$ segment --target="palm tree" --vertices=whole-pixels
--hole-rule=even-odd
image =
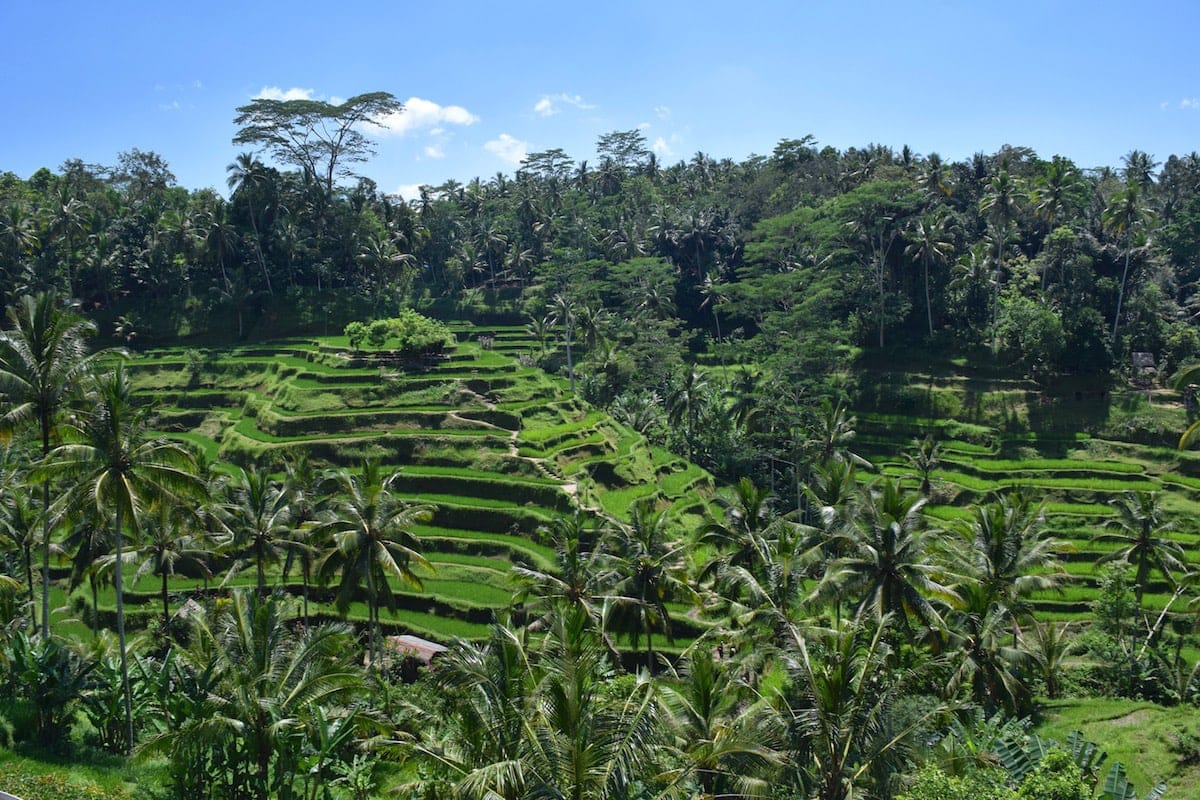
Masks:
[[[673,383],[666,398],[669,424],[676,427],[683,425],[686,437],[689,459],[695,456],[695,439],[699,421],[707,407],[710,396],[710,388],[707,373],[693,365],[680,375],[677,383]]]
[[[440,658],[435,680],[443,693],[449,713],[440,709],[430,714],[431,722],[441,725],[448,717],[452,724],[451,733],[435,743],[417,745],[416,751],[451,771],[457,795],[468,798],[496,798],[514,800],[524,797],[527,783],[531,778],[524,757],[531,719],[536,711],[535,692],[536,671],[523,637],[511,628],[503,625],[492,625],[487,641],[482,643],[458,642]]]
[[[792,718],[791,728],[797,738],[793,765],[799,772],[800,794],[824,800],[847,800],[858,795],[858,790],[868,778],[874,777],[877,787],[904,764],[909,737],[945,709],[936,706],[906,719],[903,727],[897,727],[895,704],[913,678],[912,671],[895,667],[885,636],[886,625],[873,626],[859,619],[848,626],[812,635],[813,643],[821,645],[818,653],[811,652],[808,637],[796,633],[790,654],[793,688],[782,698]]]
[[[552,797],[561,800],[615,800],[629,796],[638,777],[645,775],[660,736],[658,706],[652,680],[638,679],[622,696],[607,700],[602,696],[603,680],[609,672],[607,653],[592,630],[585,614],[576,609],[567,609],[555,617],[537,667],[537,711],[530,721],[524,754],[531,797]]]
[[[323,499],[320,493],[321,476],[314,471],[306,453],[302,452],[299,456],[285,462],[284,491],[288,497],[288,507],[291,524],[280,542],[286,554],[282,570],[282,579],[286,581],[294,564],[299,564],[302,586],[303,618],[306,628],[309,620],[309,590],[316,558],[321,551],[323,543],[317,539],[316,526],[319,521],[319,510]]]
[[[247,202],[250,222],[254,237],[254,250],[269,294],[274,295],[269,272],[263,255],[261,233],[256,219],[253,195],[256,189],[269,180],[269,175],[263,163],[251,153],[245,152],[238,155],[235,161],[227,166],[227,185],[231,193],[231,198],[241,190],[249,195]]]
[[[1132,181],[1127,183],[1125,188],[1115,194],[1104,210],[1102,220],[1105,229],[1117,236],[1122,236],[1125,241],[1125,254],[1123,274],[1119,289],[1116,311],[1113,325],[1112,340],[1115,346],[1119,326],[1121,309],[1126,291],[1135,231],[1144,221],[1149,214],[1142,201],[1142,189],[1139,183]]]
[[[537,627],[544,629],[553,613],[558,613],[564,605],[581,609],[588,617],[597,630],[603,631],[603,605],[613,578],[609,545],[613,532],[605,522],[576,508],[571,515],[561,515],[538,529],[538,535],[550,541],[556,552],[555,570],[544,570],[514,565],[513,573],[519,587],[513,599],[514,606],[529,603],[530,609],[540,613]]]
[[[669,750],[682,765],[666,775],[673,785],[694,781],[702,798],[766,796],[772,772],[787,758],[783,747],[783,721],[766,698],[747,698],[748,687],[734,678],[729,667],[716,661],[706,643],[702,643],[691,649],[681,680],[665,682],[661,689],[663,704],[669,714],[668,723],[673,742]]]
[[[550,316],[539,317],[531,314],[528,322],[525,327],[525,332],[539,343],[541,357],[545,358],[547,351],[547,341],[549,338],[550,330],[554,324],[553,318]]]
[[[655,630],[663,631],[669,641],[673,641],[667,602],[677,596],[689,594],[690,590],[677,574],[684,547],[678,545],[672,546],[667,539],[669,509],[656,510],[653,498],[637,502],[632,508],[629,525],[619,527],[613,542],[616,569],[618,573],[611,613],[627,623],[632,646],[638,647],[641,635],[646,635],[648,667],[653,672],[655,668],[653,637]]]
[[[1035,179],[1035,186],[1029,198],[1037,215],[1046,222],[1049,234],[1053,232],[1060,220],[1064,218],[1080,200],[1084,188],[1080,171],[1068,160],[1056,155],[1046,166],[1042,174]],[[1043,270],[1041,278],[1041,289],[1045,290],[1048,270]]]
[[[700,541],[717,547],[717,552],[701,570],[700,577],[719,576],[731,567],[745,567],[760,577],[769,564],[771,543],[767,532],[775,518],[770,502],[772,494],[768,489],[756,487],[750,479],[743,476],[732,489],[718,494],[714,503],[723,510],[720,519],[710,516],[700,533]]]
[[[1159,165],[1150,154],[1136,149],[1131,151],[1122,158],[1124,166],[1122,173],[1126,182],[1138,185],[1141,189],[1147,189],[1154,185],[1155,179],[1155,172]]]
[[[64,443],[53,450],[52,457],[39,470],[44,476],[61,475],[72,480],[72,489],[66,498],[72,506],[92,506],[103,518],[112,513],[114,544],[114,582],[116,589],[117,624],[126,720],[126,751],[133,745],[132,706],[128,676],[122,581],[123,538],[126,531],[138,534],[145,509],[153,502],[182,502],[203,497],[204,487],[197,477],[194,459],[186,447],[163,438],[151,438],[149,408],[136,406],[132,385],[120,362],[112,372],[94,377],[94,402],[90,411],[65,428]]]
[[[343,470],[333,478],[340,494],[329,507],[327,519],[317,526],[318,534],[333,544],[317,565],[320,580],[327,582],[337,576],[336,606],[341,613],[346,613],[360,588],[364,588],[368,606],[369,649],[373,666],[381,662],[382,652],[380,639],[379,608],[381,603],[393,611],[396,605],[396,595],[388,578],[396,578],[418,589],[423,587],[416,568],[433,569],[420,551],[420,542],[412,531],[413,525],[431,520],[433,512],[430,506],[406,503],[394,494],[393,487],[400,475],[399,471],[383,476],[379,459],[364,459],[358,475]]]
[[[555,324],[563,326],[569,380],[571,393],[575,394],[575,378],[573,365],[571,345],[574,322],[574,304],[562,293],[556,293],[552,300],[551,316]]]
[[[239,590],[211,616],[195,615],[190,646],[181,656],[192,675],[205,677],[210,685],[196,713],[145,743],[140,752],[168,754],[174,763],[174,772],[185,774],[192,794],[209,798],[233,797],[260,800],[280,796],[294,797],[291,784],[298,774],[302,747],[320,709],[348,703],[364,690],[362,675],[350,662],[351,638],[346,626],[325,624],[297,633],[287,624],[280,601]]]
[[[55,295],[44,293],[36,296],[23,295],[8,314],[10,328],[0,333],[0,398],[8,405],[0,419],[0,427],[6,428],[32,420],[38,428],[43,459],[50,453],[59,416],[69,393],[76,389],[80,378],[89,369],[94,357],[88,355],[87,338],[95,333],[95,326],[81,317],[62,309]],[[49,636],[50,532],[50,480],[48,475],[42,479],[42,636]]]
[[[94,637],[99,635],[99,618],[98,597],[100,585],[106,581],[111,581],[112,562],[110,557],[112,550],[112,533],[111,522],[98,514],[94,508],[87,508],[77,515],[62,544],[63,549],[70,555],[71,563],[70,583],[72,587],[79,586],[86,578],[92,598],[92,624]]]
[[[208,564],[211,554],[204,537],[193,529],[196,521],[190,510],[165,501],[158,501],[143,521],[140,546],[126,554],[129,561],[138,564],[134,579],[135,585],[145,574],[159,575],[164,627],[170,622],[168,580],[181,571],[197,576],[209,577],[211,573]]]
[[[861,468],[871,468],[871,463],[850,449],[856,435],[857,418],[850,413],[843,401],[839,400],[836,404],[825,401],[806,445],[814,454],[813,461],[816,465],[824,465],[833,460],[845,461]]]
[[[1011,491],[991,503],[976,506],[964,527],[960,567],[968,583],[982,587],[988,603],[998,606],[1013,623],[1033,615],[1028,600],[1033,593],[1057,589],[1065,576],[1058,554],[1067,548],[1065,543],[1051,537],[1046,530],[1044,508],[1035,505],[1019,491]]]
[[[1031,634],[1023,635],[1022,645],[1036,671],[1043,680],[1046,688],[1046,695],[1051,699],[1057,699],[1060,692],[1059,678],[1075,641],[1071,628],[1071,623],[1060,624],[1051,620],[1033,625]]]
[[[947,686],[948,696],[954,696],[963,683],[971,686],[972,699],[989,717],[999,710],[1017,717],[1029,708],[1030,692],[1021,675],[1021,668],[1028,660],[1027,654],[1015,647],[1003,644],[1010,618],[1005,606],[993,602],[987,585],[967,580],[958,589],[962,601],[950,614],[949,636],[950,642],[949,652],[954,654],[954,669]]]
[[[930,294],[930,267],[932,263],[944,264],[948,262],[954,244],[949,239],[950,214],[943,206],[934,211],[915,219],[905,236],[909,243],[905,249],[905,255],[921,261],[924,273],[924,288],[929,336],[933,336],[932,313]]]
[[[870,618],[881,624],[885,617],[896,619],[907,630],[909,614],[915,615],[925,626],[939,631],[946,626],[931,598],[953,599],[956,594],[940,579],[944,570],[933,557],[936,532],[923,527],[923,508],[927,499],[903,491],[897,481],[885,477],[863,488],[846,532],[848,554],[834,561],[814,594],[838,598],[846,595],[858,597],[856,617]]]
[[[33,554],[38,542],[39,512],[22,483],[23,474],[6,472],[0,475],[4,480],[0,482],[0,552],[15,552],[19,560],[27,596],[29,620],[31,630],[36,628],[34,609],[36,605],[33,572]]]
[[[993,350],[999,345],[995,338],[998,313],[999,286],[1003,279],[1004,261],[1004,250],[1009,241],[1011,224],[1018,211],[1018,199],[1020,192],[1019,180],[1012,177],[1006,168],[1002,168],[988,182],[984,195],[979,204],[979,213],[987,215],[992,231],[992,239],[996,248],[996,276],[993,286]]]
[[[231,577],[251,559],[255,562],[257,590],[260,596],[266,594],[266,565],[279,563],[286,549],[286,540],[291,529],[290,496],[262,465],[257,464],[243,470],[237,481],[229,486],[229,499],[221,508],[223,521],[232,535],[230,546],[237,560],[230,571]]]
[[[709,307],[714,319],[717,341],[722,338],[719,320],[718,307],[726,302],[726,293],[722,286],[718,272],[714,271],[706,274],[704,280],[699,289],[703,299],[700,308]]]
[[[931,476],[940,464],[940,444],[933,440],[931,436],[927,435],[922,439],[913,439],[912,444],[912,449],[904,454],[905,458],[916,472],[920,480],[920,491],[923,496],[929,497],[932,489]]]
[[[1124,493],[1114,504],[1118,516],[1108,526],[1118,529],[1110,533],[1099,533],[1092,538],[1099,542],[1115,542],[1123,546],[1101,558],[1099,563],[1123,561],[1135,568],[1134,582],[1135,600],[1139,608],[1152,570],[1157,569],[1170,581],[1174,572],[1186,572],[1186,556],[1180,543],[1162,535],[1174,529],[1174,523],[1168,519],[1159,494],[1155,492],[1129,492]]]

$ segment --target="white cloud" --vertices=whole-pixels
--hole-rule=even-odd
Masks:
[[[385,132],[397,135],[402,135],[422,129],[437,129],[443,125],[469,126],[478,122],[480,118],[461,106],[454,105],[444,106],[432,101],[416,97],[410,97],[404,104],[404,111],[386,115],[376,120]]]
[[[559,93],[555,95],[543,95],[533,108],[534,112],[544,117],[554,116],[562,111],[561,105],[568,105],[583,110],[595,109],[595,104],[589,104],[578,94]]]
[[[285,90],[275,86],[268,87],[264,86],[252,99],[265,99],[282,101],[301,100],[309,100],[313,99],[314,90],[295,87],[289,88]]]
[[[661,135],[655,139],[651,149],[660,157],[671,157],[675,154]]]
[[[176,111],[181,110],[182,106],[178,100],[175,100],[168,104],[159,104],[160,110],[169,111]]]
[[[198,90],[204,89],[203,84],[198,78],[192,82],[192,88]]]
[[[671,116],[671,110],[669,107],[660,105],[653,108],[653,110],[659,120],[669,120]]]
[[[489,141],[484,144],[484,149],[494,154],[503,160],[518,166],[526,158],[528,147],[528,142],[517,139],[506,133],[501,133],[497,139]]]
[[[1200,99],[1193,97],[1189,98],[1184,98],[1180,103],[1180,108],[1188,110],[1200,110]]]
[[[433,159],[440,159],[445,157],[445,152],[443,148],[440,144],[435,144],[424,147],[423,151],[426,157]]]
[[[419,199],[420,195],[420,188],[421,184],[404,184],[397,187],[393,194],[401,196],[405,201],[409,201]]]
[[[646,130],[652,127],[651,123],[643,121],[639,123],[636,127],[637,130]]]

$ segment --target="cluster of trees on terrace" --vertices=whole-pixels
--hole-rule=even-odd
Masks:
[[[1037,693],[1115,693],[1170,702],[1197,702],[1200,682],[1182,652],[1186,635],[1140,607],[1150,577],[1171,581],[1181,599],[1194,589],[1186,556],[1170,537],[1155,495],[1127,495],[1114,536],[1120,543],[1078,665],[1068,666],[1072,632],[1032,616],[1031,594],[1062,584],[1061,544],[1047,533],[1041,508],[1016,492],[978,506],[960,525],[941,525],[923,515],[926,497],[893,478],[861,479],[846,436],[830,443],[801,491],[814,521],[806,525],[768,490],[740,480],[700,530],[673,530],[667,512],[642,502],[627,520],[607,520],[581,511],[559,518],[543,532],[558,553],[554,569],[519,566],[512,607],[483,643],[458,642],[429,676],[408,689],[391,681],[378,624],[400,582],[419,585],[425,560],[413,526],[428,510],[397,498],[378,463],[326,475],[294,462],[279,479],[264,465],[229,478],[170,441],[151,435],[119,361],[86,353],[88,324],[51,295],[20,298],[0,339],[0,395],[10,440],[0,472],[4,626],[0,629],[7,734],[65,746],[71,733],[104,748],[167,758],[171,796],[236,798],[368,796],[382,779],[428,794],[473,798],[681,796],[882,797],[1086,797],[1097,779],[1066,756],[1005,762],[999,753],[1027,753],[1019,718],[1030,713]],[[72,588],[111,582],[116,593],[116,642],[104,633],[79,642],[56,635],[49,606],[50,563],[69,557]],[[359,597],[369,606],[363,639],[342,623],[310,619],[277,589],[290,567],[300,570],[306,600],[310,581],[332,587],[343,612]],[[163,617],[135,645],[127,641],[122,598],[127,568],[162,577]],[[170,606],[170,578],[179,572],[213,577],[213,586],[180,614]],[[695,614],[709,629],[677,658],[661,657],[677,614]],[[242,569],[255,571],[254,591],[225,591],[216,575]],[[639,656],[631,662],[617,651],[625,643]]]

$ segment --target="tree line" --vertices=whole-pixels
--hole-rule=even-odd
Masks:
[[[530,154],[515,173],[422,187],[415,198],[398,198],[353,171],[370,156],[367,121],[400,108],[388,94],[368,92],[337,106],[311,101],[256,101],[239,109],[237,144],[250,146],[227,167],[228,196],[180,187],[160,155],[131,149],[110,167],[71,161],[28,177],[0,174],[0,299],[8,305],[20,294],[50,291],[72,298],[103,326],[99,336],[134,343],[186,336],[263,336],[301,331],[336,332],[353,319],[394,317],[406,305],[436,316],[525,324],[539,346],[529,359],[566,372],[583,397],[731,481],[747,474],[762,484],[793,479],[798,455],[789,419],[819,416],[821,404],[852,393],[854,357],[897,348],[958,351],[1044,382],[1074,372],[1103,385],[1138,352],[1151,353],[1164,375],[1200,356],[1192,311],[1200,264],[1200,156],[1129,152],[1119,168],[1084,169],[1058,154],[1048,159],[1017,146],[955,162],[877,144],[838,150],[806,138],[781,140],[770,155],[718,160],[701,153],[672,165],[661,164],[638,130],[601,135],[594,164],[555,149]],[[723,413],[740,398],[753,400],[736,414]],[[722,371],[689,369],[697,358]]]

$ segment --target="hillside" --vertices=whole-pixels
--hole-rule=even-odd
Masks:
[[[1068,380],[1043,385],[989,366],[991,359],[981,356],[968,365],[964,359],[943,360],[924,352],[915,357],[897,353],[863,362],[856,410],[857,451],[868,457],[882,474],[902,477],[914,489],[920,484],[905,454],[914,451],[914,441],[929,436],[938,446],[938,464],[932,475],[932,492],[926,514],[946,524],[968,517],[972,508],[997,493],[1018,489],[1045,506],[1048,528],[1071,548],[1063,557],[1072,580],[1063,591],[1038,595],[1035,606],[1041,618],[1063,620],[1085,617],[1096,594],[1096,563],[1118,545],[1092,539],[1111,526],[1118,515],[1115,505],[1126,492],[1157,492],[1174,528],[1164,534],[1193,554],[1197,536],[1192,522],[1200,512],[1200,453],[1176,451],[1174,444],[1189,419],[1177,392],[1117,384],[1116,388]],[[1171,588],[1158,575],[1143,600],[1149,610],[1160,611],[1172,598]]]
[[[470,325],[458,325],[459,342],[446,361],[405,365],[385,353],[353,353],[344,339],[294,340],[280,345],[193,351],[172,347],[138,353],[128,365],[140,394],[154,403],[157,429],[202,451],[208,461],[242,466],[258,461],[280,470],[284,460],[305,452],[315,466],[355,469],[365,456],[379,457],[386,468],[400,468],[402,498],[434,507],[432,522],[415,529],[435,571],[424,577],[425,591],[403,591],[403,608],[383,620],[392,627],[442,639],[484,637],[495,613],[507,607],[514,587],[508,572],[515,562],[551,569],[555,553],[538,538],[536,529],[578,505],[587,513],[627,521],[632,504],[646,498],[669,512],[680,529],[697,527],[714,484],[708,473],[650,444],[640,435],[572,398],[564,383],[519,362],[517,355],[530,345],[517,329],[487,329],[489,342],[481,343]],[[151,613],[158,585],[151,575],[127,596]],[[182,594],[200,585],[199,580],[174,579],[171,591]],[[298,596],[299,578],[293,573],[286,582]],[[332,613],[330,606],[320,602],[317,613]]]

